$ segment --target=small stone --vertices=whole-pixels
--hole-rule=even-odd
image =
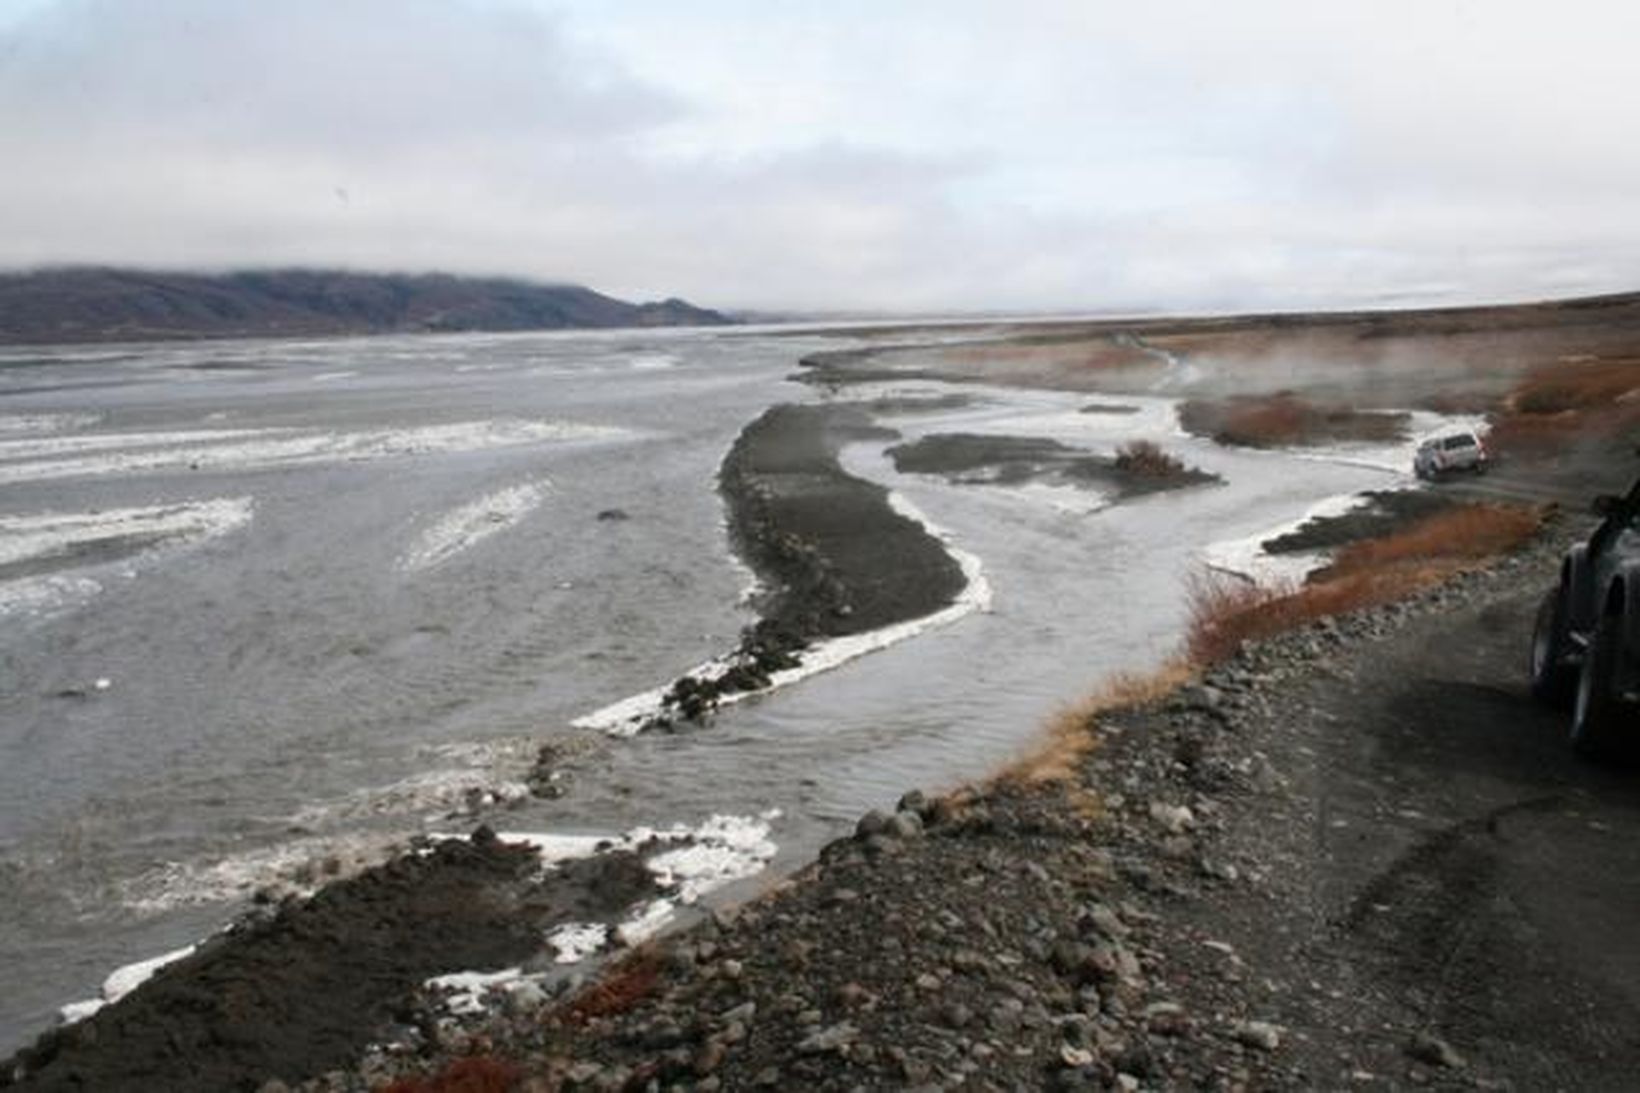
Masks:
[[[902,796],[897,805],[897,811],[907,811],[914,812],[922,816],[926,814],[929,806],[928,800],[923,792],[919,790],[912,790]]]
[[[1116,911],[1104,903],[1092,902],[1085,909],[1082,924],[1085,928],[1089,926],[1108,937],[1120,940],[1128,935],[1129,929]]]
[[[920,838],[924,832],[924,827],[922,819],[916,812],[908,811],[902,811],[896,813],[889,821],[885,834],[897,839],[906,840]]]
[[[841,1022],[814,1033],[797,1043],[797,1051],[801,1054],[818,1054],[838,1051],[854,1041],[858,1035],[858,1030],[850,1022]]]
[[[1267,1052],[1273,1052],[1280,1046],[1282,1034],[1280,1027],[1268,1022],[1254,1020],[1236,1023],[1231,1029],[1232,1038],[1243,1045]]]
[[[719,966],[719,972],[723,977],[732,981],[738,980],[742,977],[744,970],[742,963],[734,959],[724,959]]]
[[[692,1062],[692,1069],[697,1076],[704,1077],[714,1073],[722,1064],[727,1053],[727,1048],[725,1044],[719,1041],[708,1041],[696,1054]]]
[[[738,1022],[748,1022],[755,1016],[757,1009],[756,1001],[748,1001],[725,1011],[719,1016],[719,1020],[726,1024]]]
[[[926,972],[918,975],[915,980],[915,985],[920,991],[935,992],[941,990],[944,984],[939,976]]]
[[[873,809],[861,816],[856,826],[856,836],[862,840],[883,834],[888,829],[890,817],[880,810]]]
[[[856,1008],[870,1001],[871,993],[864,987],[856,982],[851,981],[839,987],[836,992],[836,998],[839,1004],[851,1008]]]
[[[1194,815],[1188,807],[1170,805],[1163,802],[1152,802],[1148,809],[1149,816],[1171,834],[1182,834],[1194,825]]]
[[[1428,1033],[1422,1032],[1416,1034],[1406,1049],[1408,1055],[1414,1059],[1432,1065],[1452,1069],[1459,1069],[1466,1066],[1466,1061],[1450,1044],[1440,1038]]]
[[[600,1064],[590,1061],[583,1061],[570,1067],[564,1076],[569,1085],[585,1085],[593,1081],[602,1073],[603,1069]]]
[[[1095,1057],[1091,1050],[1066,1043],[1061,1045],[1060,1054],[1061,1059],[1066,1067],[1079,1068],[1092,1065]]]

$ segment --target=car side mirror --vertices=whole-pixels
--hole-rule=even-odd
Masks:
[[[1596,496],[1591,503],[1591,509],[1594,514],[1603,517],[1609,516],[1617,511],[1623,499],[1616,495],[1602,494]]]

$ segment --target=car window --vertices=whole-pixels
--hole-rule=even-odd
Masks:
[[[1474,437],[1466,435],[1461,435],[1446,438],[1443,443],[1443,447],[1449,450],[1454,449],[1471,447],[1475,445]]]

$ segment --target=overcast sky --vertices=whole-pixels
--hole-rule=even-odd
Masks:
[[[784,3],[757,0],[0,0],[0,267],[83,262],[214,268],[295,264],[505,274],[581,282],[629,298],[678,295],[719,307],[903,310],[1175,311],[1518,298],[1640,288],[1640,4],[1576,2],[1045,0]]]

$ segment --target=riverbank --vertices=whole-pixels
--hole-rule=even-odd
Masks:
[[[1330,952],[1343,892],[1303,890],[1349,837],[1312,793],[1322,735],[1346,734],[1349,702],[1363,721],[1376,715],[1345,683],[1383,659],[1423,654],[1425,672],[1443,670],[1427,653],[1428,638],[1458,620],[1485,620],[1533,595],[1552,573],[1565,532],[1402,603],[1331,619],[1246,648],[1183,689],[1128,690],[1133,702],[1073,726],[1087,740],[1062,782],[1015,777],[936,801],[909,793],[895,812],[862,816],[854,835],[829,845],[817,863],[763,898],[632,955],[596,983],[541,1010],[445,1019],[438,1043],[374,1051],[362,1069],[312,1084],[309,1089],[364,1089],[395,1079],[403,1091],[442,1089],[455,1075],[488,1075],[486,1089],[769,1088],[1141,1088],[1492,1087],[1516,1073],[1473,1055],[1474,1042],[1378,979],[1358,951]],[[1384,937],[1371,951],[1394,953],[1404,937]],[[1434,816],[1411,827],[1440,828]]]

